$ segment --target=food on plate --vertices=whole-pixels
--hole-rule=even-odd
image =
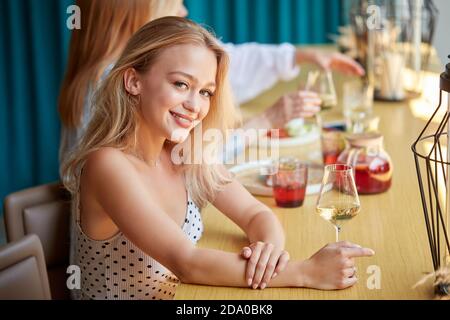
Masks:
[[[282,139],[284,138],[288,138],[302,136],[311,133],[314,129],[315,125],[313,123],[305,122],[305,120],[301,118],[297,118],[299,119],[294,119],[290,121],[286,124],[284,128],[278,129],[278,138]],[[277,131],[270,130],[267,135],[268,137],[273,138]]]

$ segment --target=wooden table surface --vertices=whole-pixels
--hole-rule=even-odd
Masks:
[[[424,99],[396,103],[374,102],[374,114],[380,117],[379,131],[385,136],[384,143],[385,149],[390,155],[394,165],[393,184],[388,192],[377,195],[360,195],[361,207],[360,214],[344,226],[340,238],[374,249],[375,253],[374,257],[357,259],[358,283],[350,288],[338,291],[323,291],[304,288],[270,288],[263,290],[254,290],[242,288],[219,287],[182,284],[177,290],[175,299],[213,299],[217,300],[238,299],[428,299],[432,297],[431,286],[427,285],[412,290],[412,286],[428,272],[432,272],[432,266],[418,186],[411,145],[425,124],[425,119],[436,106],[424,103]],[[283,225],[286,235],[286,248],[293,259],[306,259],[326,244],[335,241],[335,232],[333,226],[314,213],[317,195],[307,196],[302,207],[291,209],[276,208],[273,197],[257,197],[273,210]],[[201,212],[204,219],[205,231],[197,246],[237,252],[246,244],[246,237],[240,229],[210,205]],[[241,108],[245,119],[272,104],[282,93],[294,90],[303,82],[310,67],[305,66],[297,79],[286,83],[281,83]],[[319,151],[320,141],[309,145],[281,149],[279,154],[293,154],[301,157]],[[351,79],[341,75],[334,75],[335,83],[341,101],[342,83]],[[373,288],[373,270],[380,270],[380,288]],[[323,115],[326,118],[340,117],[341,103],[335,110]],[[436,95],[439,87],[433,87],[424,94]],[[418,114],[418,110],[424,110],[425,115]]]

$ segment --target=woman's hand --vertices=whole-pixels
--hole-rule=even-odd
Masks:
[[[251,286],[254,290],[259,286],[262,290],[266,287],[271,279],[275,277],[284,270],[289,260],[289,255],[287,251],[276,248],[273,244],[258,241],[258,242],[250,244],[249,246],[243,248],[241,254],[244,258],[248,260],[246,271],[246,277],[248,286]]]
[[[363,76],[365,73],[364,69],[355,61],[349,57],[340,53],[334,52],[336,53],[326,53],[318,52],[315,57],[315,61],[317,65],[324,69],[329,70],[335,70],[348,75],[352,75]]]
[[[297,52],[296,59],[298,63],[307,62],[313,63],[326,70],[334,70],[346,74],[350,75],[363,76],[365,72],[361,65],[351,58],[343,54],[336,52],[329,53],[316,50],[302,50],[298,49]]]
[[[364,248],[346,241],[340,242],[329,244],[324,247],[307,260],[303,261],[302,265],[304,277],[304,287],[326,290],[344,289],[354,285],[357,281],[357,277],[354,257],[368,257],[374,255],[374,251],[368,248]]]
[[[321,100],[317,93],[309,91],[296,91],[282,96],[274,105],[265,111],[265,116],[268,120],[273,128],[283,128],[286,123],[291,120],[297,118],[305,118],[310,117],[320,111]]]

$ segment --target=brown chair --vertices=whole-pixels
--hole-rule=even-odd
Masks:
[[[39,238],[35,235],[28,235],[17,241],[12,242],[0,248],[0,300],[47,300],[51,299],[50,291],[43,250]]]
[[[5,198],[4,205],[4,212],[6,233],[8,242],[18,240],[29,234],[36,234],[42,243],[50,286],[53,299],[70,299],[70,293],[66,285],[67,276],[66,271],[69,264],[70,236],[70,196],[60,183],[52,183],[31,188],[16,192],[9,195]]]

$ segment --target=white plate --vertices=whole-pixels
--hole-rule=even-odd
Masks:
[[[254,161],[241,164],[232,167],[228,170],[233,173],[238,181],[252,194],[258,196],[273,196],[272,188],[264,183],[264,177],[260,174],[270,171],[270,167],[273,162],[270,160],[263,160],[259,161]],[[323,166],[316,164],[311,164],[308,173],[308,182],[306,191],[306,195],[310,195],[319,193],[323,174]]]

